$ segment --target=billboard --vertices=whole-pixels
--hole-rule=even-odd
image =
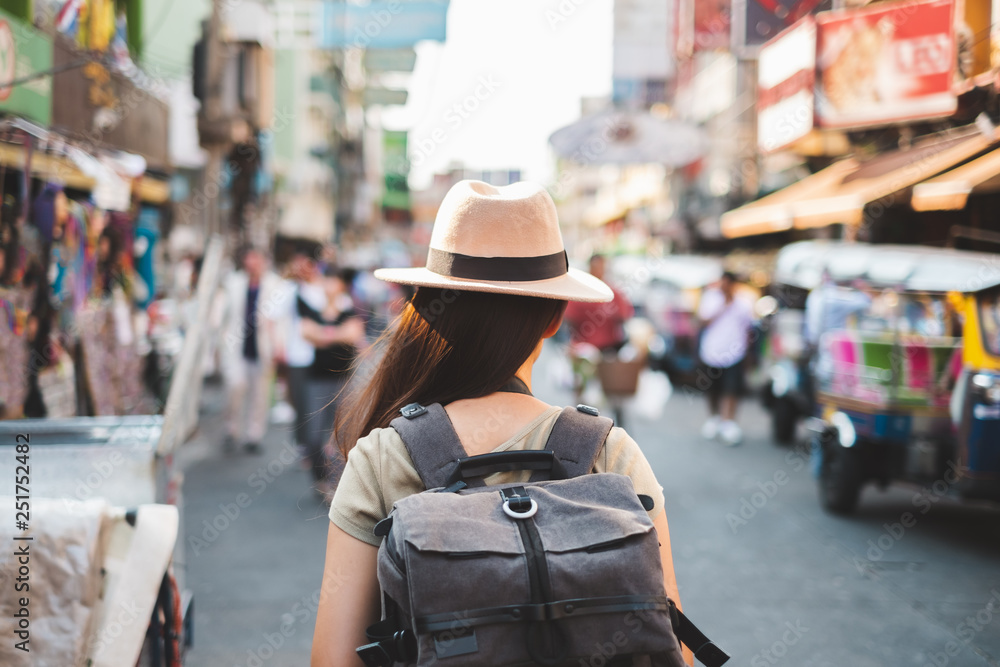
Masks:
[[[758,63],[758,93],[757,98],[758,146],[762,152],[769,153],[779,150],[808,134],[814,127],[814,95],[817,37],[816,21],[808,15],[760,48]]]
[[[670,27],[669,4],[660,0],[616,0],[614,4],[613,55],[612,77],[616,80],[639,80],[652,79],[665,80],[673,77],[673,63]]]
[[[743,57],[755,57],[764,43],[768,42],[806,16],[831,9],[832,0],[733,0],[732,19],[733,28],[732,32],[733,50]]]
[[[728,50],[730,46],[731,18],[731,0],[676,0],[676,52],[679,57],[686,58],[697,52],[723,50]]]
[[[322,5],[318,48],[330,49],[355,48],[370,49],[392,49],[413,47],[420,40],[445,41],[448,0],[416,0],[405,2],[398,0],[373,0],[365,5],[351,4],[326,0]]]
[[[864,9],[820,14],[817,18],[817,57],[816,114],[820,126],[832,128],[855,128],[903,121],[949,116],[957,109],[957,98],[952,88],[955,63],[954,0],[909,0],[901,2],[887,3]]]

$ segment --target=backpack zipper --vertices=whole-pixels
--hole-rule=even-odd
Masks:
[[[524,545],[529,577],[529,587],[532,604],[546,604],[552,602],[552,591],[550,574],[540,534],[533,517],[529,516],[515,521]],[[553,666],[562,662],[565,658],[567,650],[564,636],[554,624],[547,620],[530,624],[528,631],[528,651],[534,661],[542,665]],[[502,497],[507,501],[518,497],[529,498],[523,487],[515,487],[501,491]]]
[[[550,602],[551,594],[550,577],[539,532],[533,519],[524,519],[516,522],[523,542],[526,548],[526,555],[529,577],[529,584],[531,596],[531,602],[535,604],[541,604]]]

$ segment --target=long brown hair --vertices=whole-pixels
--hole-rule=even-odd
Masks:
[[[392,327],[374,348],[385,352],[372,377],[349,391],[337,412],[334,436],[345,456],[359,439],[375,428],[387,427],[403,407],[414,402],[427,405],[484,396],[496,391],[512,377],[529,357],[550,325],[562,316],[567,302],[554,299],[420,287]]]

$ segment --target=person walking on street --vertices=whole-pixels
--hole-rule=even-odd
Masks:
[[[633,307],[624,294],[609,284],[614,299],[605,303],[570,302],[566,309],[565,318],[570,328],[572,343],[583,343],[591,345],[602,352],[616,352],[626,343],[624,325],[634,314]],[[606,269],[606,259],[603,255],[595,254],[589,260],[589,273],[604,282]]]
[[[300,297],[296,304],[301,322],[302,336],[315,347],[314,359],[309,369],[306,384],[306,405],[305,442],[314,480],[318,485],[317,489],[322,496],[328,491],[326,482],[329,474],[338,472],[328,469],[329,460],[324,451],[324,444],[329,438],[343,389],[365,335],[364,322],[356,311],[342,270],[329,266],[324,272],[323,284],[325,306],[319,311]]]
[[[725,272],[716,287],[706,289],[699,304],[698,317],[702,322],[702,331],[699,350],[710,415],[702,428],[702,436],[707,439],[719,438],[723,443],[731,446],[739,444],[743,438],[742,430],[735,420],[739,400],[744,390],[744,359],[748,349],[750,328],[752,324],[753,312],[752,305],[745,299],[736,294],[737,280],[735,275],[730,272]]]
[[[495,452],[543,449],[561,410],[531,395],[532,370],[545,340],[559,331],[567,301],[609,302],[614,295],[603,282],[583,272],[568,268],[554,203],[543,187],[524,182],[498,188],[479,181],[461,181],[450,190],[440,207],[432,233],[426,266],[412,269],[380,269],[377,278],[418,288],[386,338],[382,358],[365,386],[352,394],[337,419],[336,440],[348,454],[347,464],[331,506],[325,570],[317,613],[311,665],[321,667],[361,664],[354,647],[369,643],[364,629],[379,619],[380,599],[376,560],[380,538],[373,530],[399,500],[425,489],[400,435],[390,424],[411,403],[444,410],[466,456]],[[666,595],[677,600],[663,492],[639,446],[622,428],[611,428],[594,468],[599,472],[615,472],[630,477],[636,492],[650,497],[648,513],[658,534]],[[516,472],[500,472],[484,479],[488,485],[512,484],[524,479]],[[442,571],[441,587],[448,587],[448,572]]]
[[[268,421],[269,389],[273,373],[275,359],[283,354],[275,325],[285,293],[279,277],[267,269],[267,261],[261,250],[250,247],[241,252],[242,270],[231,273],[226,284],[227,309],[225,318],[222,351],[222,373],[227,395],[225,418],[227,433],[224,446],[226,452],[233,452],[242,438],[247,453],[260,453],[260,443],[266,431]]]
[[[285,320],[288,326],[286,337],[286,358],[290,399],[296,414],[293,436],[304,456],[308,456],[308,428],[309,406],[307,386],[315,356],[315,346],[305,338],[302,331],[304,322],[298,305],[300,301],[313,311],[320,312],[325,309],[327,302],[316,261],[312,256],[304,253],[297,253],[292,259],[290,264],[292,287]]]
[[[570,356],[573,367],[574,395],[577,402],[581,400],[587,384],[594,371],[594,365],[605,355],[613,356],[625,345],[626,337],[624,325],[634,314],[633,306],[623,294],[612,286],[608,285],[613,294],[612,300],[604,303],[570,302],[567,306],[564,317],[570,329]],[[604,282],[606,269],[606,257],[596,253],[589,260],[589,270],[591,275]]]

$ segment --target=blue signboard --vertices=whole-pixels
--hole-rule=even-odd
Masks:
[[[320,41],[320,48],[340,49],[354,47],[368,49],[390,49],[411,47],[421,40],[444,41],[446,36],[446,21],[449,0],[374,0],[365,6],[329,1],[322,4]]]

